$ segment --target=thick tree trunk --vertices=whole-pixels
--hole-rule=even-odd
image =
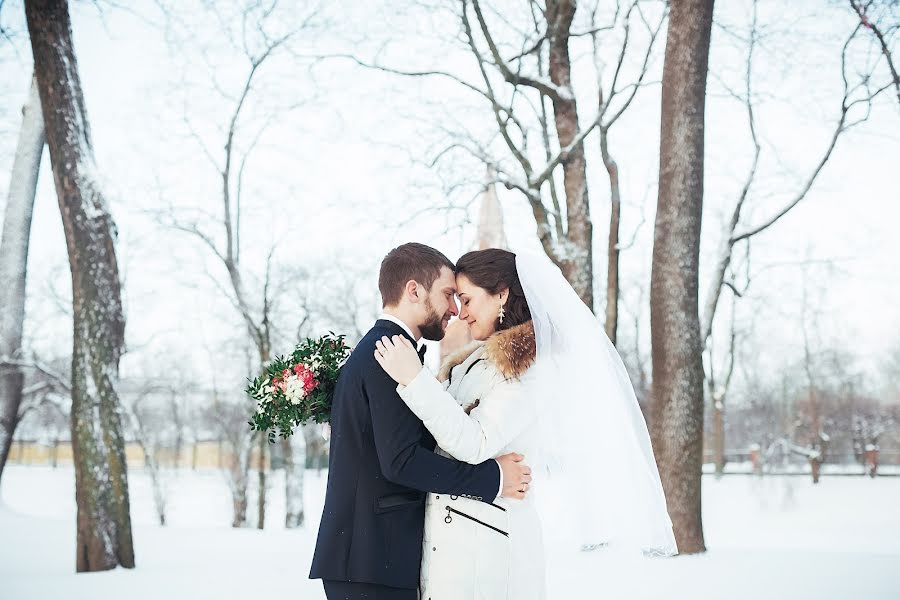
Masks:
[[[124,445],[117,392],[118,366],[124,340],[124,319],[115,249],[116,230],[97,182],[91,139],[73,45],[67,3],[59,0],[27,0],[25,6],[49,150],[67,244],[72,280],[74,334],[73,338],[71,423],[76,486],[77,520],[76,567],[79,572],[112,569],[119,566],[134,568],[134,559]]]
[[[686,554],[705,551],[701,517],[701,486],[704,404],[700,330],[698,311],[698,271],[703,191],[705,94],[713,7],[713,0],[672,0],[663,77],[659,192],[652,263],[651,308],[653,380],[652,405],[652,438],[679,550]]]
[[[305,427],[295,432],[295,434],[282,442],[285,458],[286,514],[285,527],[289,529],[300,527],[304,524],[305,517],[304,510],[304,480],[306,461],[306,442],[304,433]]]
[[[0,312],[0,357],[14,357],[20,351],[23,332],[28,249],[37,181],[45,139],[43,120],[36,81],[33,77],[28,99],[23,109],[23,118],[18,140],[3,223],[2,240],[0,244]],[[19,416],[24,377],[19,367],[0,367],[0,478],[8,457]]]
[[[556,258],[563,274],[587,306],[594,311],[593,281],[592,224],[589,207],[585,157],[583,144],[579,144],[562,160],[563,172],[563,185],[566,197],[566,216],[567,228],[565,240],[560,240]],[[580,133],[576,100],[571,90],[571,65],[568,45],[570,30],[577,4],[572,0],[547,1],[547,14],[549,46],[549,71],[552,82],[566,92],[553,99],[555,124],[560,147],[568,147]]]

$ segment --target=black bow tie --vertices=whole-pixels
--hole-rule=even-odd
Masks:
[[[419,349],[417,351],[420,361],[424,362],[424,357],[427,350],[427,346],[423,343]]]

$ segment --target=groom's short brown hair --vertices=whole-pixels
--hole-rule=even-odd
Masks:
[[[379,288],[382,298],[383,307],[390,306],[396,306],[402,298],[406,283],[410,280],[414,280],[429,290],[440,275],[441,267],[448,267],[452,272],[455,268],[454,263],[438,250],[419,243],[407,243],[393,249],[386,255],[381,264],[379,278]]]

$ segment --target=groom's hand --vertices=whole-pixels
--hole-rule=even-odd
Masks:
[[[531,481],[531,468],[523,462],[524,456],[517,453],[511,453],[499,457],[496,459],[501,469],[503,481],[502,497],[521,500],[525,498]]]

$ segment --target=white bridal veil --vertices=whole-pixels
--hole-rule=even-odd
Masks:
[[[560,552],[584,555],[584,551],[598,549],[601,553],[622,551],[634,555],[668,556],[678,553],[646,424],[623,362],[595,315],[586,307],[559,270],[546,256],[532,253],[516,253],[516,267],[534,323],[537,351],[529,379],[542,400],[541,437],[545,456],[534,457],[534,496],[544,523],[545,542],[548,553],[563,561]]]

